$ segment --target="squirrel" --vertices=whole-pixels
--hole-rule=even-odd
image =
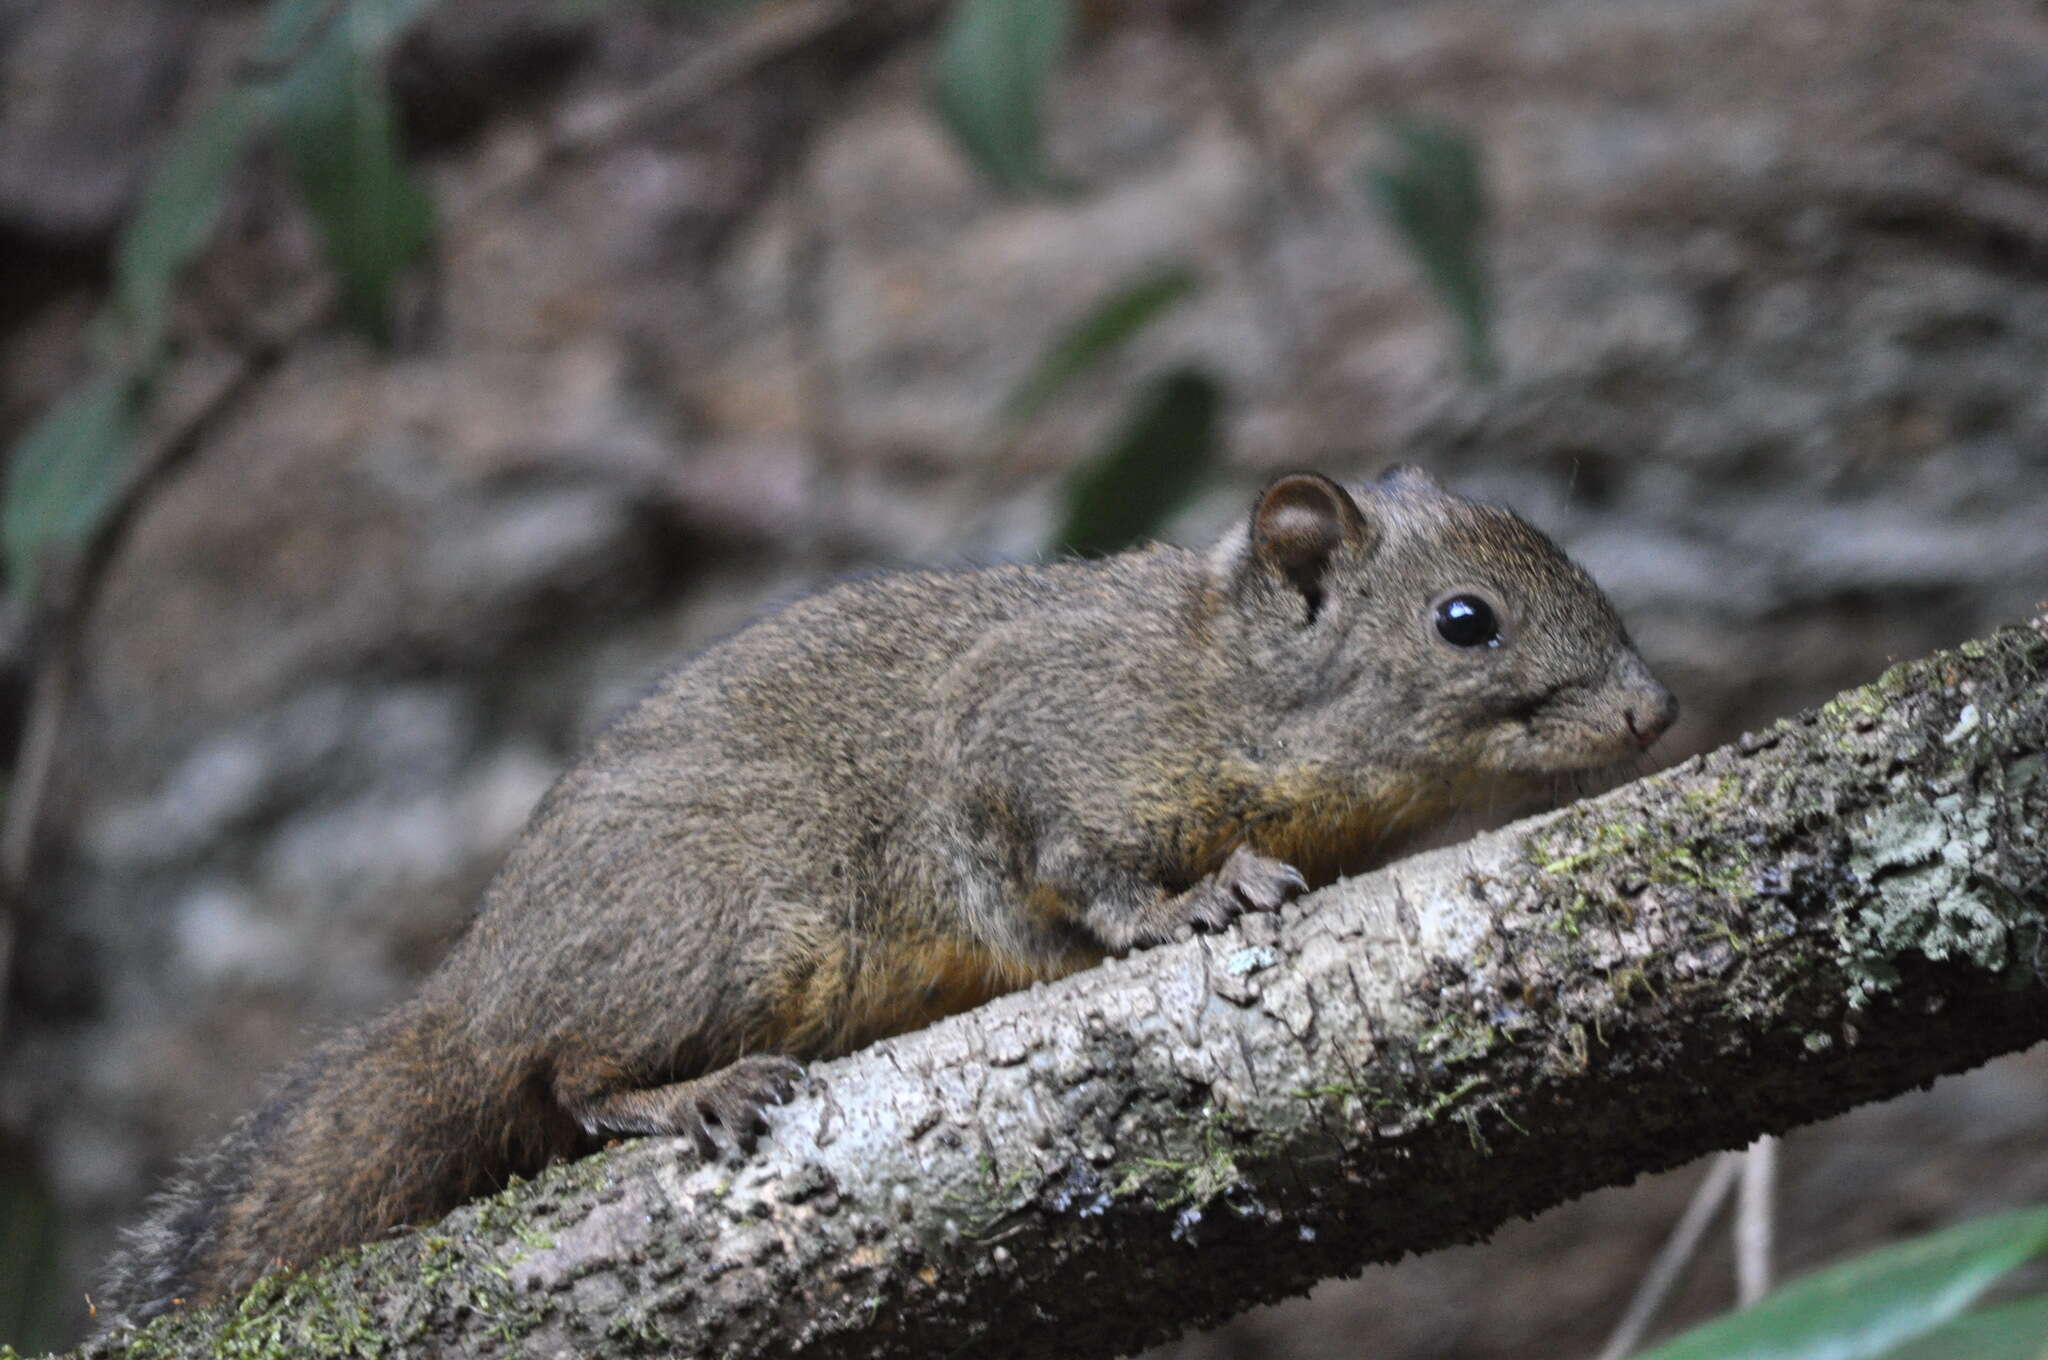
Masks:
[[[542,800],[454,949],[409,1002],[315,1051],[211,1153],[187,1164],[110,1267],[114,1325],[237,1294],[263,1275],[415,1223],[617,1135],[684,1135],[708,1155],[750,1145],[808,1062],[842,1054],[1033,983],[1283,903],[1310,887],[1377,864],[1459,810],[1640,756],[1677,716],[1599,588],[1544,536],[1509,511],[1459,497],[1405,465],[1361,485],[1298,472],[1269,484],[1241,525],[1206,552],[1158,544],[1097,560],[888,574],[846,582],[773,613],[682,666],[603,732]]]

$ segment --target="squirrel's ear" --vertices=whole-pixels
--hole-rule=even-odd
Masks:
[[[1252,559],[1285,576],[1308,601],[1311,619],[1319,611],[1325,575],[1331,559],[1342,547],[1363,543],[1370,533],[1364,516],[1348,492],[1336,482],[1317,474],[1301,473],[1281,477],[1266,488],[1252,511],[1249,540]]]

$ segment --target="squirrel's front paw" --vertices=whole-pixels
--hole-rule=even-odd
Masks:
[[[1234,850],[1223,866],[1195,889],[1189,901],[1188,922],[1199,932],[1221,931],[1246,910],[1271,911],[1305,892],[1308,886],[1302,874],[1291,865],[1241,846]]]

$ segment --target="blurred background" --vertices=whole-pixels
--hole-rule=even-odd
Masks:
[[[0,1342],[55,1346],[83,1331],[92,1272],[180,1152],[215,1137],[314,1036],[395,1001],[439,958],[531,806],[590,729],[682,655],[830,576],[879,565],[1006,558],[1217,534],[1267,476],[1305,466],[1358,477],[1410,460],[1545,527],[1605,584],[1686,715],[1660,757],[1709,748],[1916,655],[2032,613],[2048,594],[2048,9],[2025,0],[1313,0],[1243,4],[1120,0],[0,0],[0,551],[0,749],[7,754],[0,1028]],[[1170,1349],[1172,1356],[1591,1357],[1694,1189],[1699,1167],[1572,1204],[1478,1246],[1382,1268]],[[1776,1194],[1783,1271],[1969,1214],[2048,1198],[2048,1053],[2040,1049],[1788,1139]],[[1726,1307],[1734,1285],[1718,1231],[1668,1313],[1674,1323]]]

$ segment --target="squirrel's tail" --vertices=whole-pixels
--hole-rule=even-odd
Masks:
[[[516,1172],[529,1174],[572,1141],[575,1129],[546,1102],[531,1066],[514,1054],[479,1053],[460,1024],[418,1001],[333,1040],[289,1072],[267,1101],[240,1121],[217,1147],[193,1159],[154,1201],[109,1267],[100,1314],[109,1326],[139,1325],[176,1305],[206,1303],[238,1292],[279,1266],[306,1267],[341,1247],[371,1240],[400,1225],[430,1221]]]

